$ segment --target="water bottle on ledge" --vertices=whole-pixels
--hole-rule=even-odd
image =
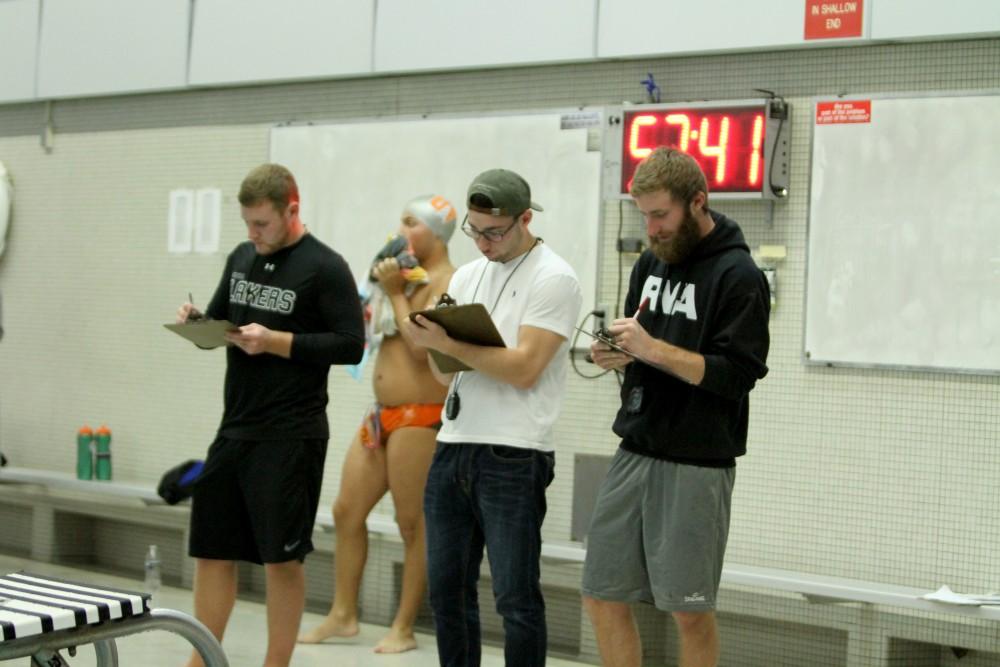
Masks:
[[[111,431],[106,425],[102,425],[95,433],[94,437],[97,446],[96,453],[96,479],[106,481],[112,480],[112,473],[111,452],[110,448],[111,440]]]
[[[149,607],[152,609],[156,607],[156,601],[161,584],[161,562],[156,545],[150,545],[144,561],[144,588],[146,593],[150,595]]]
[[[94,475],[93,450],[93,433],[89,425],[84,425],[79,430],[77,434],[77,468],[76,470],[77,478],[81,480],[88,480],[92,479]]]

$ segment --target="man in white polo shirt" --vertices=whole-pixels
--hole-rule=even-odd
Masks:
[[[512,171],[494,168],[477,176],[468,190],[468,215],[461,230],[474,240],[483,257],[457,269],[447,290],[458,304],[481,303],[487,308],[507,347],[480,346],[454,340],[439,326],[418,315],[411,329],[415,343],[462,361],[473,370],[437,377],[450,387],[442,427],[426,487],[424,505],[427,541],[430,600],[434,614],[440,663],[443,667],[479,665],[481,649],[477,586],[484,545],[488,551],[496,608],[505,621],[505,664],[526,667],[544,665],[547,641],[544,606],[539,580],[541,527],[546,511],[545,489],[554,477],[554,448],[551,432],[563,399],[568,359],[568,342],[583,302],[578,281],[572,268],[528,229],[534,212],[543,209],[531,200],[528,182]]]

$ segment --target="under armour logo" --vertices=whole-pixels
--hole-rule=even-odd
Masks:
[[[264,268],[265,271],[272,272],[276,269],[275,264],[271,263],[265,263]]]

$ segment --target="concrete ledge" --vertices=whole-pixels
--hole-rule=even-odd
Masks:
[[[135,498],[146,504],[165,504],[157,494],[154,486],[113,481],[89,480],[80,480],[66,473],[8,466],[0,468],[0,483],[10,483],[31,484],[54,488],[128,498]]]
[[[952,614],[1000,622],[1000,606],[974,606],[952,605],[922,599],[923,595],[931,591],[917,588],[779,569],[727,563],[722,572],[723,585],[739,585],[798,594],[815,603],[838,603],[853,602],[900,607],[936,613]],[[24,468],[0,467],[0,483],[32,485],[115,498],[132,498],[146,505],[164,505],[152,485],[110,481],[79,480],[65,473]],[[584,544],[577,542],[543,541],[541,558],[556,562],[583,563],[586,553]],[[391,516],[371,514],[366,521],[369,533],[400,539],[396,523]],[[317,513],[316,528],[328,533],[336,531],[332,515],[328,508],[321,508]],[[60,509],[71,512],[78,508],[60,503]],[[81,506],[80,513],[86,513]]]

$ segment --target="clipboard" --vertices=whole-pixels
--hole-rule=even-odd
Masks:
[[[450,337],[460,341],[478,345],[501,347],[506,347],[505,343],[484,305],[479,303],[462,305],[440,305],[435,308],[410,313],[409,318],[414,322],[416,315],[421,315],[443,327]],[[428,350],[440,371],[444,373],[449,373],[472,369],[461,361],[432,349]]]
[[[224,332],[238,329],[238,327],[227,320],[201,319],[178,324],[172,323],[163,325],[164,327],[190,341],[200,348],[209,349],[224,346],[228,344],[224,337]]]

